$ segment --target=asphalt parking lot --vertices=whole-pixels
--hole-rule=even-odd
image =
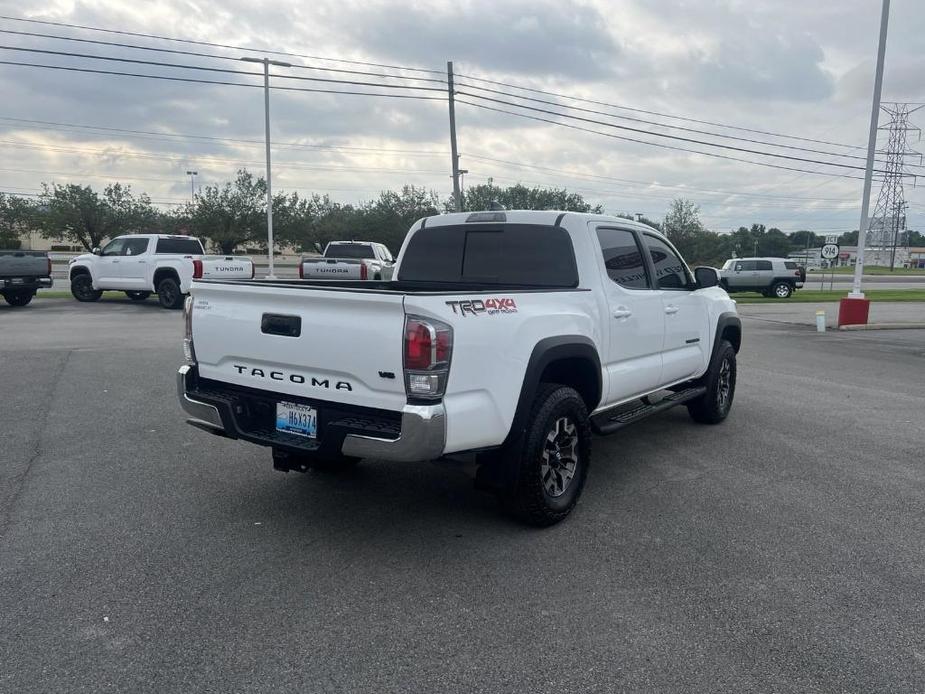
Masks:
[[[105,301],[89,306],[62,299],[39,299],[25,309],[0,308],[0,691],[612,692],[617,691],[913,692],[925,689],[925,330],[816,334],[809,325],[767,318],[765,305],[743,306],[744,339],[735,405],[728,421],[717,427],[696,426],[680,408],[595,443],[595,460],[582,501],[568,521],[548,530],[527,529],[499,514],[492,498],[473,489],[467,477],[441,466],[365,462],[347,477],[274,473],[267,450],[210,436],[185,425],[175,397],[174,373],[181,362],[181,316],[149,302]]]

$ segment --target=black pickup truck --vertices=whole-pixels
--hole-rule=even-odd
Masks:
[[[51,269],[51,261],[46,251],[30,251],[10,250],[0,252],[0,290],[6,302],[12,306],[25,306],[31,301],[40,287],[52,287]]]

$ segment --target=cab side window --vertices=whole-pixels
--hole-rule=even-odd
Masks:
[[[123,250],[127,239],[123,238],[118,238],[113,240],[104,247],[101,252],[101,256],[118,256],[123,254]]]
[[[757,262],[752,260],[748,260],[742,261],[736,263],[735,271],[753,271],[757,270]]]
[[[602,252],[607,273],[610,279],[621,286],[632,289],[650,289],[648,273],[641,250],[633,233],[624,229],[598,228],[597,233]]]
[[[685,264],[673,249],[660,239],[647,234],[643,237],[655,267],[657,288],[671,290],[689,290],[693,284]]]
[[[131,256],[140,255],[146,252],[148,245],[148,239],[144,238],[139,238],[135,239],[129,238],[131,239],[126,239],[123,247],[122,254],[126,256]]]
[[[756,269],[760,271],[768,271],[772,270],[772,265],[771,261],[763,260],[756,261]]]

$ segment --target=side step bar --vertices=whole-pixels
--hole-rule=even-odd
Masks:
[[[707,390],[705,386],[697,386],[674,392],[653,404],[645,402],[648,398],[642,399],[638,405],[634,407],[623,406],[614,410],[609,410],[599,413],[591,418],[591,424],[593,432],[600,435],[608,435],[628,425],[653,415],[667,410],[702,396]]]

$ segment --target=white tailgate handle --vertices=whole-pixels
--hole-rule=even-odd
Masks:
[[[675,305],[667,305],[665,308],[665,313],[669,315],[671,315],[675,314],[679,312],[679,307]]]
[[[613,311],[614,318],[621,319],[627,318],[632,315],[632,311],[624,306],[620,306]]]

